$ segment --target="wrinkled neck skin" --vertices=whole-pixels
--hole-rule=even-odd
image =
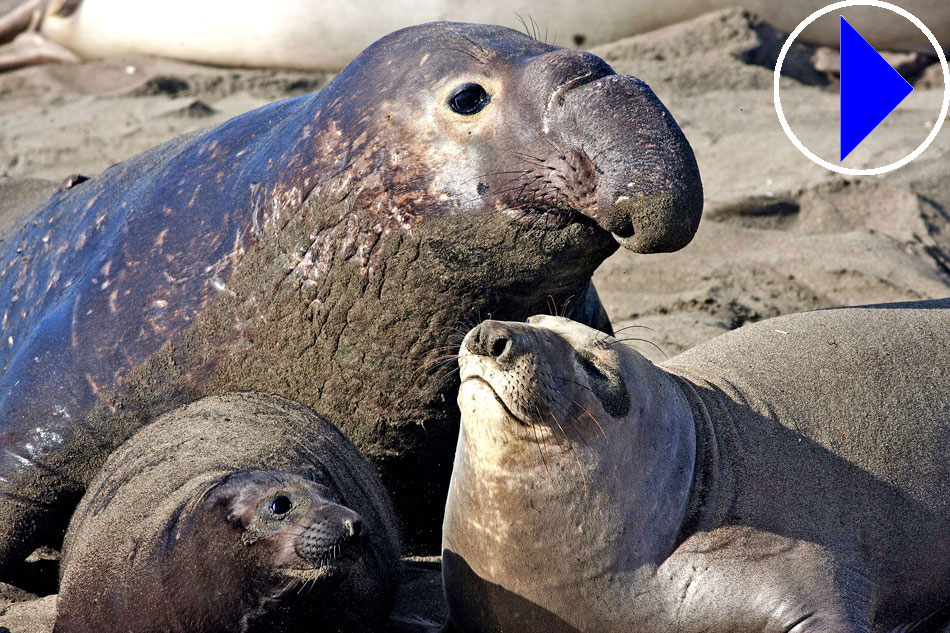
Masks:
[[[696,438],[691,408],[669,376],[638,356],[643,368],[626,372],[632,404],[628,418],[601,422],[605,433],[587,434],[587,443],[574,436],[570,446],[551,435],[542,443],[533,440],[532,431],[490,411],[480,418],[464,413],[445,518],[443,549],[447,594],[454,625],[466,632],[494,630],[626,632],[644,630],[659,623],[653,618],[671,581],[656,572],[677,545],[691,499]],[[476,601],[492,603],[485,609],[496,622],[487,622],[467,609]]]
[[[375,465],[385,481],[406,481],[404,489],[395,484],[390,490],[410,537],[437,542],[438,522],[416,525],[418,517],[439,516],[451,467],[450,451],[458,431],[458,411],[454,400],[459,381],[449,362],[459,343],[459,334],[488,314],[519,321],[534,313],[559,310],[580,319],[593,270],[617,245],[600,227],[582,221],[557,230],[529,226],[494,213],[460,213],[421,219],[410,229],[384,231],[375,237],[373,258],[364,259],[354,245],[379,228],[348,200],[328,205],[314,195],[295,214],[282,214],[280,222],[267,225],[202,317],[142,366],[120,395],[123,407],[105,417],[105,427],[123,426],[112,419],[129,411],[158,411],[206,395],[237,389],[277,393],[311,407],[337,424]],[[490,255],[502,244],[510,254],[501,262]],[[151,388],[154,384],[166,385],[165,391]]]

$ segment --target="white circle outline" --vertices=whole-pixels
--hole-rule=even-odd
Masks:
[[[901,7],[879,0],[842,0],[814,12],[797,26],[787,39],[778,57],[774,73],[774,104],[781,125],[788,138],[804,155],[817,164],[837,173],[854,176],[883,174],[901,167],[920,155],[935,139],[950,108],[950,70],[943,50],[933,33],[915,16]],[[780,73],[786,56],[793,42],[807,26],[823,15],[849,6],[870,6],[889,10],[898,14],[911,22],[927,36],[937,53],[942,68],[944,83],[944,97],[940,113],[929,135],[916,149],[901,159],[881,167],[865,169],[848,168],[828,162],[813,153],[805,147],[791,129],[782,110],[779,93]]]

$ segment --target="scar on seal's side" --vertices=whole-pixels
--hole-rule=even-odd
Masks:
[[[527,324],[486,321],[467,334],[460,357],[462,422],[444,524],[443,577],[453,627],[466,633],[493,631],[615,633],[665,632],[872,633],[945,630],[950,618],[950,299],[823,310],[771,319],[722,335],[657,366],[613,338],[562,317],[532,317]]]
[[[305,407],[279,397],[245,392],[209,397],[170,412],[137,433],[109,457],[74,514],[64,544],[55,633],[122,631],[126,633],[192,633],[196,631],[383,631],[396,592],[399,546],[395,517],[385,489],[368,462],[336,428]]]

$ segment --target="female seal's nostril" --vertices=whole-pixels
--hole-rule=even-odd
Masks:
[[[512,348],[514,343],[511,337],[509,328],[503,323],[489,320],[482,323],[467,338],[466,346],[471,353],[481,356],[489,356],[499,362],[507,362],[512,355]]]
[[[501,361],[503,356],[506,356],[506,352],[510,351],[511,341],[506,335],[499,335],[491,342],[490,351],[491,349],[491,354],[496,360]]]

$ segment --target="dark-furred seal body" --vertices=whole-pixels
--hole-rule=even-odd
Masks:
[[[453,630],[466,632],[703,633],[880,633],[945,630],[950,622],[950,398],[950,300],[814,311],[767,320],[727,333],[656,366],[627,345],[585,326],[558,317],[532,317],[528,324],[487,321],[468,334],[460,360],[462,425],[445,515],[443,577]]]
[[[462,325],[487,316],[515,320],[552,308],[602,329],[610,329],[589,279],[596,266],[622,243],[639,253],[678,249],[691,240],[700,219],[703,192],[691,149],[669,113],[645,84],[633,77],[616,75],[605,62],[588,53],[558,49],[511,30],[495,26],[435,23],[398,31],[371,46],[319,93],[269,104],[213,129],[176,139],[53,196],[0,250],[0,573],[39,544],[60,538],[66,517],[107,455],[143,423],[166,410],[209,394],[238,390],[271,391],[312,407],[342,429],[378,469],[415,544],[436,542],[457,428],[456,378],[439,363]]]
[[[276,396],[244,392],[209,397],[167,413],[135,435],[110,456],[74,513],[64,544],[55,633],[121,632],[125,633],[266,632],[371,632],[384,630],[395,593],[399,562],[397,522],[386,492],[371,466],[336,428],[305,407]]]

